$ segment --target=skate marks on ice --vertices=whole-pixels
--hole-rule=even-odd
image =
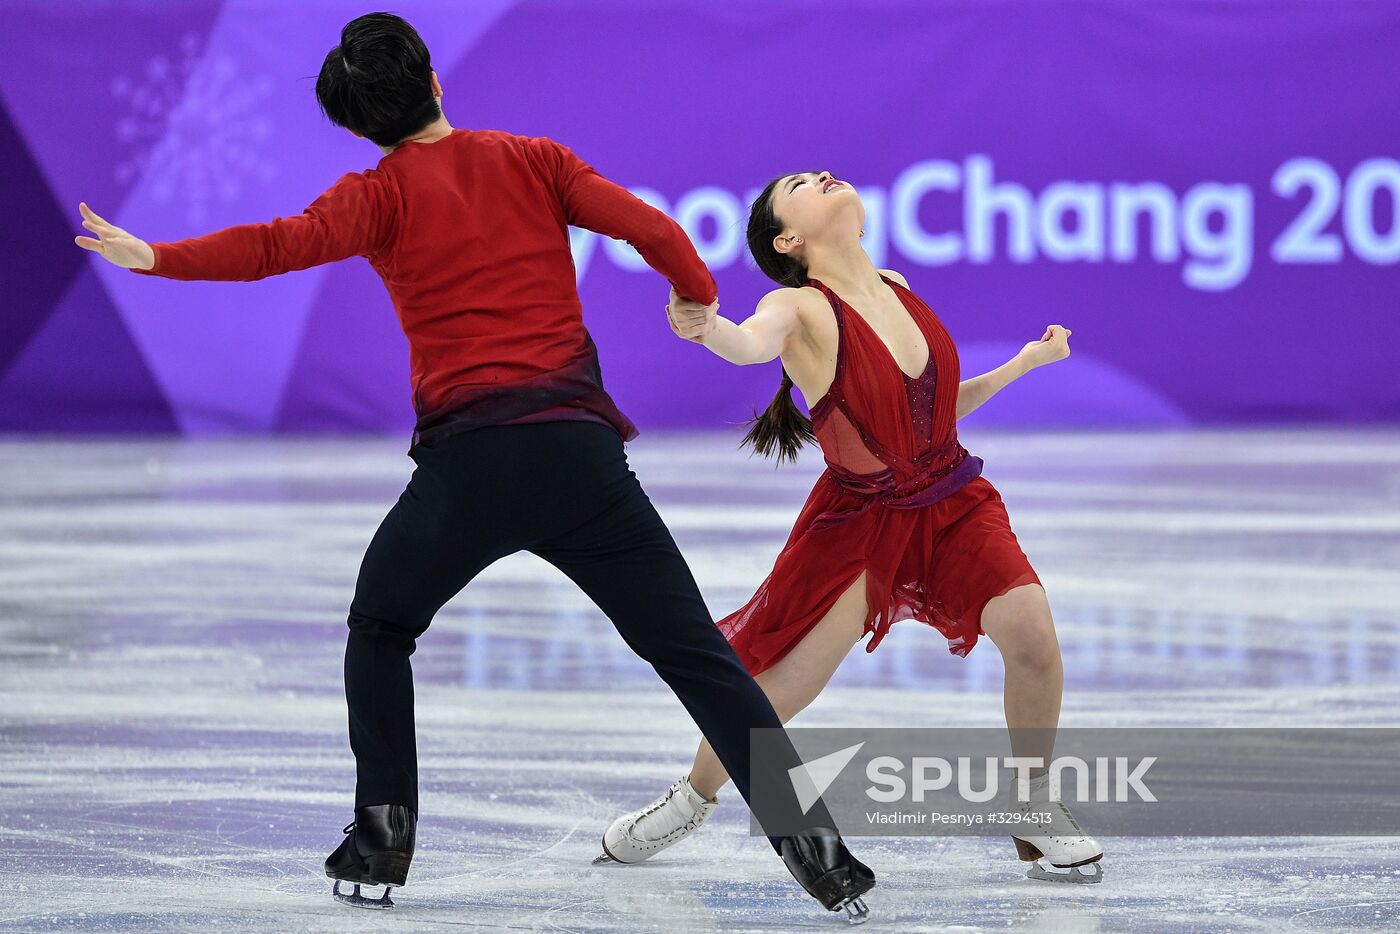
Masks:
[[[47,792],[30,788],[17,809],[5,798],[0,873],[26,887],[0,909],[0,929],[197,930],[217,919],[246,931],[379,930],[381,925],[547,931],[832,930],[846,927],[795,889],[764,840],[751,838],[733,790],[721,791],[722,807],[696,837],[640,866],[593,867],[599,835],[621,806],[643,799],[670,776],[686,752],[684,716],[645,692],[464,695],[433,688],[419,699],[425,726],[424,804],[419,851],[407,886],[396,891],[392,921],[371,922],[331,899],[319,863],[336,841],[342,804],[321,786],[333,780],[312,737],[322,718],[311,704],[309,731],[296,742],[253,756],[281,708],[252,717],[246,733],[231,729],[224,746],[204,742],[193,765],[106,748],[100,738],[84,738],[92,770],[71,781],[54,775]],[[853,839],[852,846],[881,876],[871,898],[873,928],[916,931],[1017,927],[1058,930],[1153,931],[1311,927],[1309,912],[1326,910],[1333,918],[1316,928],[1387,927],[1400,900],[1400,876],[1382,868],[1400,866],[1400,849],[1390,840],[1103,840],[1109,868],[1104,884],[1082,888],[1030,881],[1007,838]],[[576,740],[560,734],[552,748],[521,728],[514,739],[496,739],[498,720],[546,723],[566,700],[602,713],[614,725]],[[812,711],[813,725],[830,725],[848,715],[849,705],[879,700],[893,715],[914,717],[921,702],[946,709],[958,696],[936,692],[922,698],[852,688]],[[651,703],[658,713],[634,736],[620,713]],[[964,698],[992,712],[998,697]]]
[[[1016,878],[1017,867],[991,870],[1006,853],[964,839],[941,851],[914,853],[909,846],[865,848],[887,874],[871,929],[918,931],[1017,929],[1061,931],[1339,930],[1394,929],[1394,887],[1388,915],[1379,904],[1379,885],[1365,874],[1332,873],[1354,893],[1350,905],[1334,899],[1328,907],[1298,908],[1317,896],[1323,877],[1291,882],[1259,878],[1234,863],[1251,857],[1234,853],[1198,867],[1198,848],[1176,851],[1125,846],[1115,849],[1117,890],[1091,894]],[[420,882],[406,889],[391,921],[393,927],[547,931],[725,931],[844,930],[838,918],[812,918],[809,906],[790,897],[780,878],[760,886],[742,877],[765,871],[763,851],[736,859],[732,850],[699,854],[684,865],[637,867],[624,878],[620,868],[601,884],[562,859],[545,860],[501,878],[488,875],[473,880],[436,878],[444,861],[435,858]],[[212,918],[246,931],[382,930],[387,920],[364,921],[359,911],[328,903],[317,879],[295,891],[230,872],[217,889],[215,879],[182,885],[128,877],[120,889],[88,885],[86,903],[64,908],[48,903],[42,914],[7,914],[3,929],[142,930],[206,930]],[[1269,873],[1279,863],[1276,855],[1253,854],[1258,874]]]
[[[798,890],[764,840],[752,838],[732,787],[700,834],[643,866],[591,866],[604,827],[683,775],[696,735],[678,704],[564,577],[530,555],[499,562],[444,610],[415,653],[424,816],[416,862],[392,912],[363,912],[335,903],[320,865],[352,815],[341,676],[345,613],[362,550],[412,469],[394,442],[0,442],[0,884],[0,930],[137,930],[344,931],[406,927],[536,931],[846,929]],[[973,434],[963,442],[986,459],[1022,544],[1047,583],[1067,666],[1066,725],[1390,726],[1400,705],[1400,487],[1400,437],[1355,433]],[[1397,928],[1400,853],[1389,839],[1104,840],[1104,883],[1076,887],[1029,880],[1009,838],[852,839],[852,850],[878,872],[867,930],[1358,930]],[[735,455],[732,437],[648,437],[628,447],[637,472],[681,542],[713,609],[737,605],[772,561],[817,470],[812,458],[783,469]],[[1000,724],[1001,663],[990,641],[958,660],[930,629],[901,622],[874,655],[854,653],[800,725],[854,727],[873,710],[883,725],[944,726],[950,709],[971,726]]]

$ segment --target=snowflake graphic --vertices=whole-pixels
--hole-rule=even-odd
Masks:
[[[116,77],[111,84],[112,95],[127,108],[116,124],[116,139],[127,147],[127,157],[116,165],[116,178],[123,183],[143,177],[158,203],[183,202],[190,223],[202,223],[212,198],[226,203],[239,197],[246,182],[265,183],[275,176],[275,168],[262,150],[272,131],[272,121],[257,105],[272,92],[272,82],[266,75],[249,77],[226,54],[200,58],[201,37],[191,33],[182,36],[175,60],[160,54],[147,61],[140,78]]]

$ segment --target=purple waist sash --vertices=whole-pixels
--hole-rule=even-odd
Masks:
[[[879,477],[857,478],[853,475],[842,476],[842,472],[832,464],[829,469],[837,483],[849,494],[865,497],[865,503],[853,510],[823,512],[814,519],[809,529],[815,531],[830,527],[864,514],[876,504],[897,509],[916,509],[931,505],[955,493],[981,474],[984,463],[980,457],[968,454],[962,461],[941,476],[932,473],[917,476],[899,484],[877,485]],[[936,478],[925,487],[910,490],[931,479]]]

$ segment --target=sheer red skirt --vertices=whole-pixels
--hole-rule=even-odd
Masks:
[[[876,505],[836,525],[812,529],[813,520],[824,513],[859,509],[865,501],[843,490],[827,470],[820,476],[771,572],[750,601],[718,623],[748,671],[756,675],[776,664],[819,622],[862,572],[867,572],[865,633],[873,635],[866,648],[872,652],[895,622],[912,617],[940,631],[953,655],[966,656],[983,633],[980,622],[987,601],[1021,585],[1041,582],[1014,535],[1001,496],[990,482],[979,476],[942,500],[918,509],[895,509]]]

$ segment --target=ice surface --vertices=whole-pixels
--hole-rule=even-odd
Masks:
[[[642,866],[591,866],[602,830],[615,815],[648,802],[685,771],[697,735],[676,701],[560,573],[529,555],[499,561],[442,612],[414,655],[424,811],[411,878],[389,914],[337,905],[319,866],[350,819],[353,777],[340,676],[346,612],[362,550],[412,470],[400,439],[251,441],[3,441],[0,452],[0,930],[227,930],[281,932],[378,930],[659,931],[846,929],[798,890],[727,788],[715,816],[695,838]],[[1068,673],[1063,725],[1400,726],[1400,434],[1360,432],[995,433],[964,430],[963,442],[983,459],[1051,599]],[[1109,839],[1102,885],[1059,887],[1027,880],[1009,841],[1000,837],[852,838],[851,848],[879,873],[868,930],[1219,931],[1400,928],[1400,845],[1393,838]],[[821,463],[814,455],[781,470],[736,451],[733,436],[645,434],[628,448],[636,471],[676,535],[717,614],[745,600],[768,569]],[[857,650],[798,726],[1001,724],[1001,661],[989,640],[958,660],[934,631],[904,621],[872,656]]]

